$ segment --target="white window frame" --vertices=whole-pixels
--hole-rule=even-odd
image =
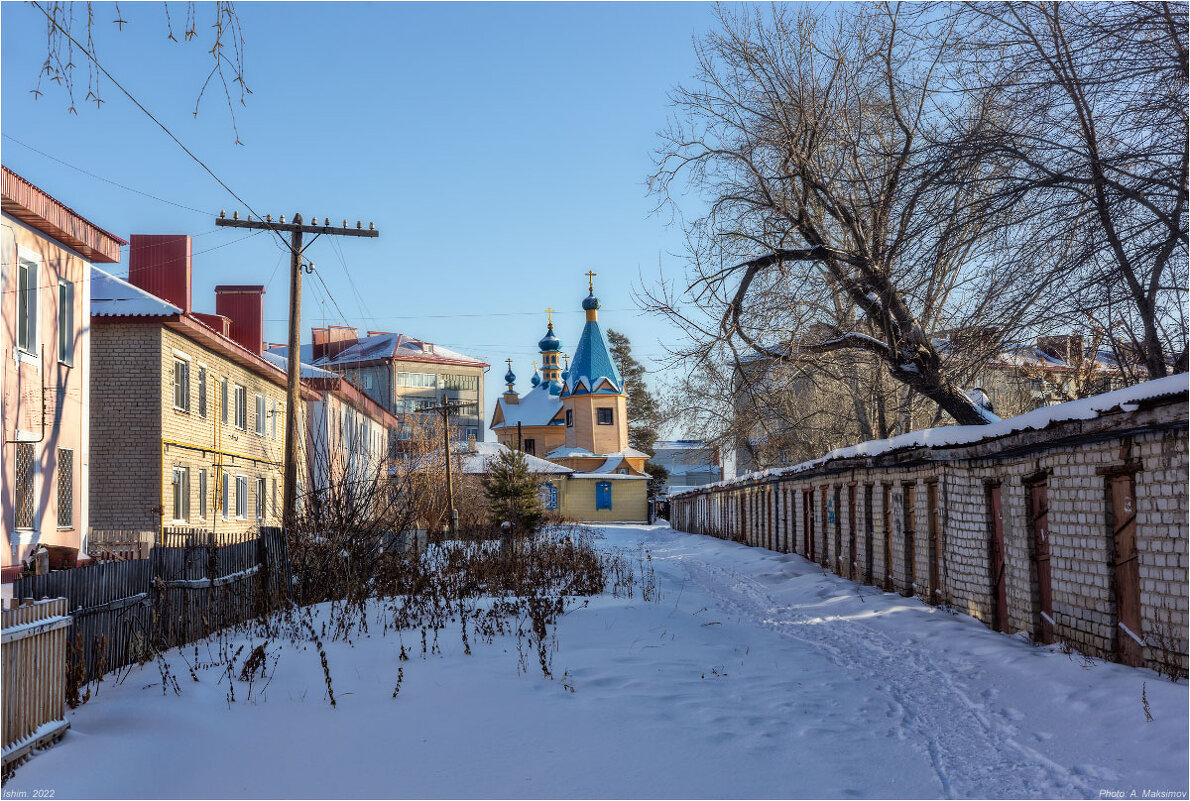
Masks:
[[[271,401],[270,421],[271,433],[271,438],[276,440],[278,431],[278,405],[275,399]]]
[[[247,407],[246,404],[247,392],[245,387],[238,384],[234,386],[234,425],[237,430],[246,430]]]
[[[229,378],[225,376],[221,378],[220,387],[220,409],[221,423],[225,426],[229,424],[229,409],[230,405]]]
[[[58,286],[58,362],[68,366],[74,366],[74,300],[75,294],[74,283],[63,279],[59,279]]]
[[[222,492],[221,490],[222,502],[221,517],[223,521],[229,520],[229,508],[231,499],[230,490],[230,473],[227,471],[222,471]]]
[[[175,410],[190,413],[190,359],[175,352],[173,359],[173,379],[172,383],[173,393],[173,406]],[[181,405],[178,401],[179,381],[179,367],[181,367],[183,400]]]
[[[208,516],[208,501],[207,494],[209,489],[208,482],[208,471],[205,467],[198,470],[198,492],[199,496],[198,511],[198,518],[201,520],[206,520]]]
[[[208,415],[208,377],[209,371],[205,364],[199,363],[198,368],[198,414],[200,418],[206,419]]]
[[[260,436],[266,436],[266,428],[265,421],[266,409],[265,398],[263,394],[258,392],[254,395],[256,415],[255,426],[255,432]]]
[[[259,522],[264,519],[266,511],[265,501],[267,490],[267,486],[266,479],[262,476],[258,476],[256,480],[256,493],[255,506],[256,518]]]
[[[190,496],[189,467],[174,466],[172,474],[173,496],[173,522],[188,522],[190,513]]]
[[[14,288],[17,295],[17,322],[13,345],[13,361],[34,364],[40,369],[40,358],[38,348],[40,339],[39,322],[39,282],[42,270],[42,261],[39,255],[25,247],[18,245],[17,274]],[[21,308],[21,297],[20,280],[22,269],[26,275],[25,299],[27,304],[25,308],[27,313],[24,329],[26,341],[24,345],[20,343],[22,331],[20,316]]]
[[[235,475],[236,487],[236,491],[235,504],[236,502],[235,517],[236,520],[246,520],[247,505],[247,476],[243,475]]]

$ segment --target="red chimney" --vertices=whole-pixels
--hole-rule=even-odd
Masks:
[[[263,336],[263,296],[265,292],[264,286],[256,285],[224,285],[215,287],[216,299],[216,313],[231,319],[230,338],[259,356],[262,352]]]
[[[312,360],[316,361],[326,356],[329,339],[329,329],[325,328],[312,327]]]
[[[142,235],[134,234],[130,236],[129,259],[129,282],[181,308],[184,313],[191,313],[191,278],[192,246],[190,237],[185,235]]]
[[[329,334],[327,348],[327,356],[333,359],[345,350],[358,342],[358,333],[356,328],[347,326],[328,326]]]
[[[231,320],[225,316],[218,314],[213,314],[197,312],[192,312],[192,316],[198,319],[202,322],[218,332],[225,337],[231,338],[230,332]]]

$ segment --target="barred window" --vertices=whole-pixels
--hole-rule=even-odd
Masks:
[[[57,452],[58,457],[57,466],[57,527],[62,528],[73,528],[73,449],[59,448]]]
[[[17,528],[32,529],[34,524],[34,466],[35,462],[34,447],[33,443],[16,443],[15,508],[15,523]]]

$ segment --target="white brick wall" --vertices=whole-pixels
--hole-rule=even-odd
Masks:
[[[1026,479],[1044,474],[1047,484],[1052,602],[1055,636],[1087,654],[1115,658],[1119,645],[1114,582],[1113,533],[1104,469],[1140,462],[1135,476],[1137,540],[1145,665],[1169,667],[1187,673],[1187,485],[1190,480],[1186,429],[1187,405],[1182,401],[1137,414],[1118,414],[1106,431],[1101,424],[1094,438],[1081,438],[1079,421],[997,442],[934,453],[909,465],[868,461],[840,473],[839,465],[761,482],[753,480],[682,494],[671,501],[671,518],[676,529],[764,545],[775,542],[779,550],[807,553],[802,490],[811,489],[816,560],[847,576],[851,560],[858,563],[861,580],[882,586],[884,575],[892,574],[892,590],[945,603],[990,624],[994,616],[987,485],[997,480],[1001,486],[1008,628],[1040,637],[1039,593]],[[931,553],[927,482],[937,480],[937,520],[941,547],[936,555],[940,592],[933,600],[928,589]],[[905,491],[912,492],[915,522],[912,541],[914,589],[909,587],[905,556]],[[872,485],[872,577],[867,577],[866,486]],[[856,482],[856,554],[851,554],[847,483]],[[827,523],[822,487],[829,503],[839,489],[835,523]],[[778,498],[773,518],[778,535],[773,539],[767,528],[774,493]],[[891,486],[890,531],[886,531],[885,486]],[[890,536],[891,565],[885,565],[885,536]]]

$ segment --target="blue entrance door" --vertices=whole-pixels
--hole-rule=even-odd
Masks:
[[[611,481],[601,481],[596,484],[596,510],[612,510],[611,485]]]

